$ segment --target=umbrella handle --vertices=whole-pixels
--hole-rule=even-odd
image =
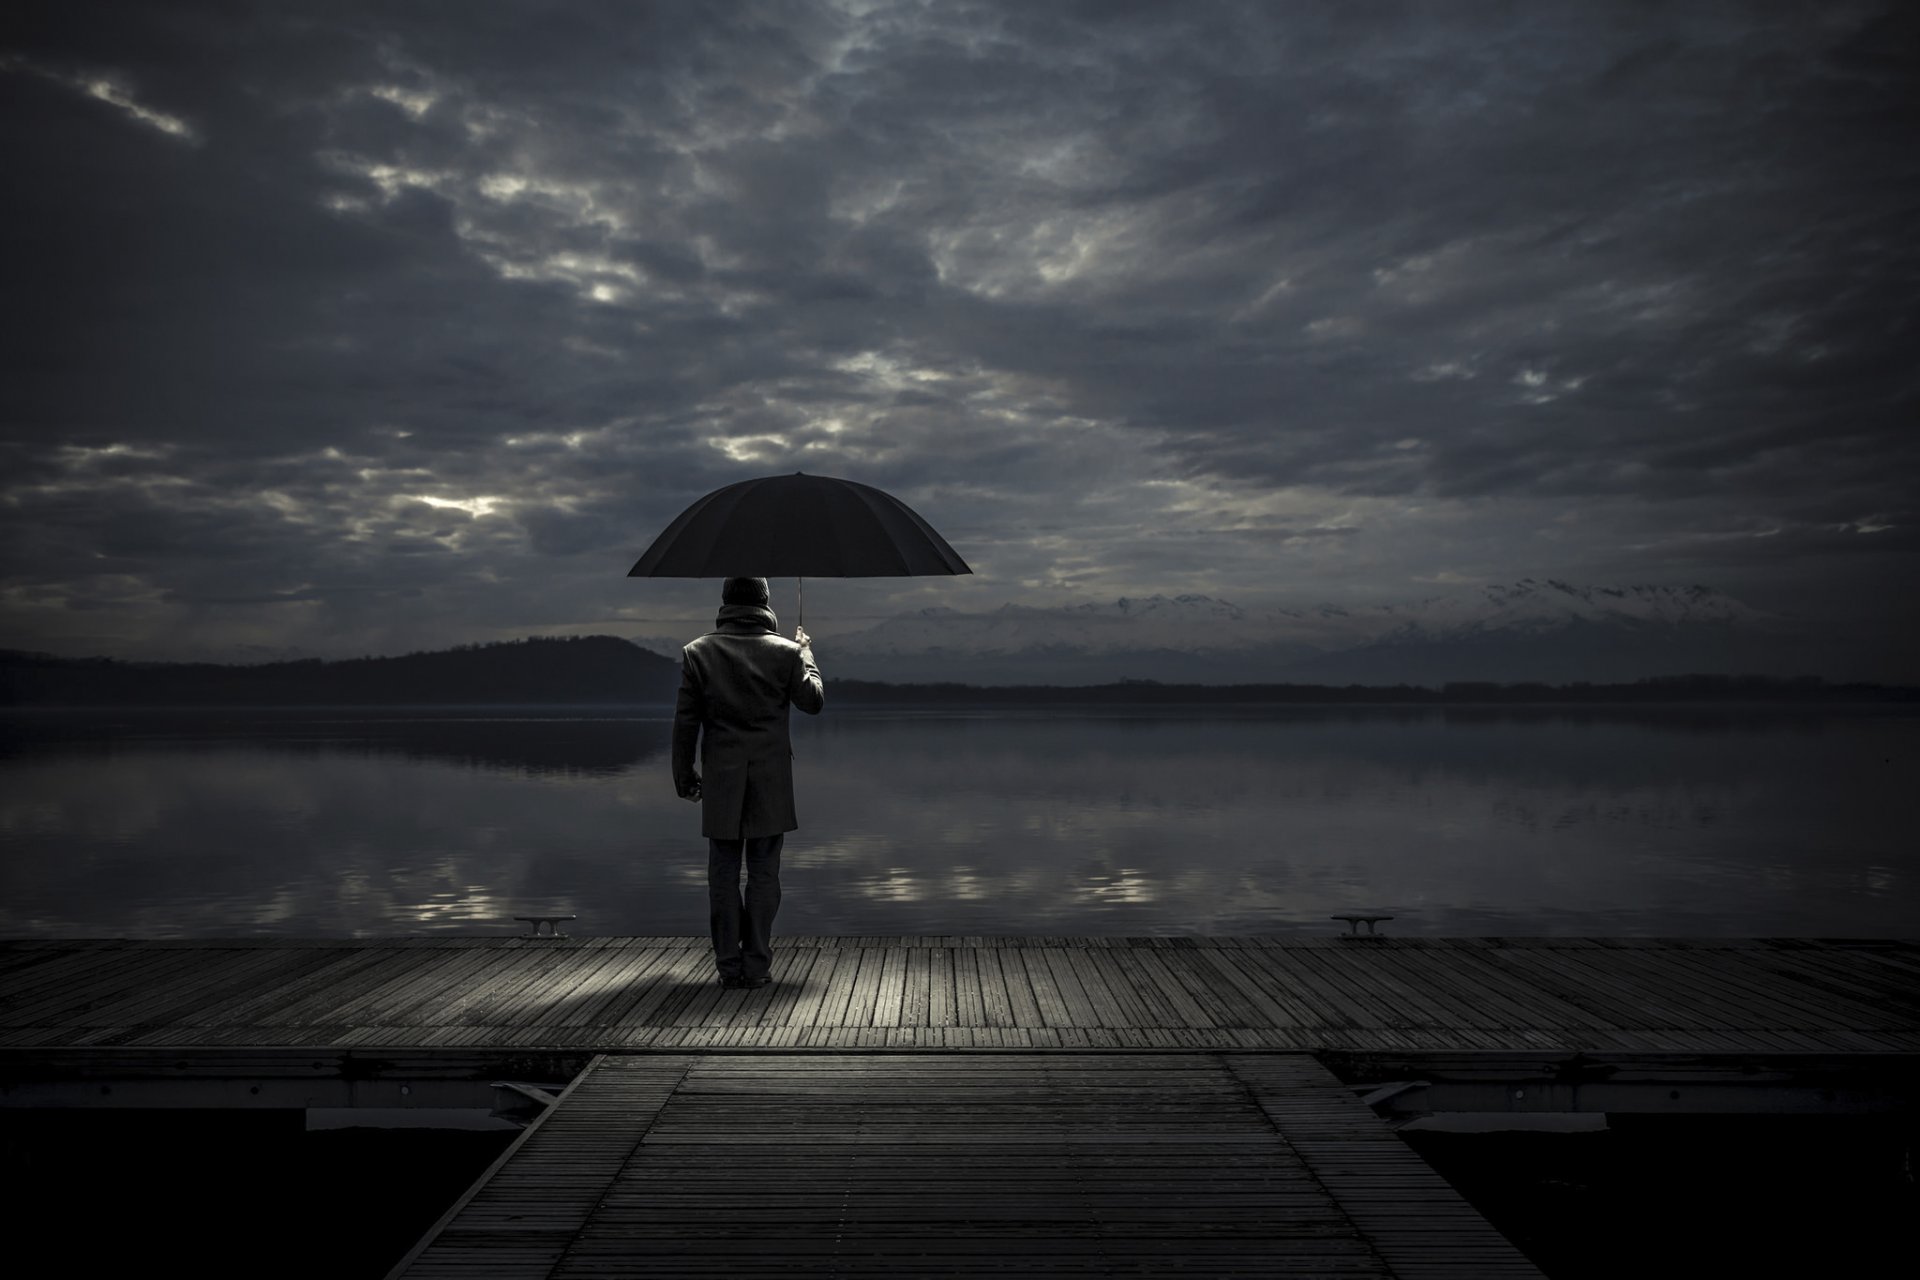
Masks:
[[[797,625],[803,626],[804,620],[804,578],[797,578],[797,610],[798,614]]]

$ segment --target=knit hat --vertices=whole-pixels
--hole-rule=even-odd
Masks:
[[[724,581],[722,591],[722,603],[728,605],[754,605],[765,606],[769,604],[770,596],[767,579],[759,577],[729,577]]]

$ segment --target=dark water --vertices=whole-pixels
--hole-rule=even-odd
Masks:
[[[1409,1145],[1553,1280],[1620,1280],[1624,1277],[1811,1277],[1872,1274],[1885,1259],[1909,1254],[1920,1198],[1903,1162],[1917,1132],[1890,1117],[1700,1115],[1692,1116],[1610,1116],[1608,1130],[1583,1134],[1401,1132]]]
[[[787,838],[780,934],[1131,934],[1332,931],[1331,913],[1376,908],[1403,934],[1906,936],[1920,931],[1920,843],[1911,832],[1920,779],[1920,716],[1891,710],[1217,709],[853,710],[831,706],[820,719],[794,716],[801,829]],[[10,714],[0,721],[0,936],[374,935],[442,931],[512,933],[515,913],[576,913],[576,934],[697,934],[705,932],[705,854],[695,806],[675,798],[668,776],[666,710]]]
[[[0,1156],[8,1173],[8,1208],[23,1247],[59,1258],[58,1274],[92,1278],[142,1277],[167,1271],[155,1259],[176,1258],[196,1280],[380,1280],[507,1145],[513,1132],[351,1128],[307,1132],[302,1111],[236,1109],[125,1110],[81,1107],[0,1109]]]

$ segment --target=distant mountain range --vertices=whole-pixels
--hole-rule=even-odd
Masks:
[[[1578,586],[1555,580],[1527,579],[1470,592],[1376,606],[1249,609],[1206,595],[1155,596],[1048,608],[1009,604],[983,613],[932,607],[817,642],[823,665],[840,677],[895,682],[957,681],[978,684],[1101,684],[1130,679],[1199,683],[1441,684],[1456,681],[1620,682],[1691,672],[1859,678],[1836,664],[1835,643],[1705,586]],[[676,657],[682,640],[642,637],[635,641]]]
[[[155,663],[63,658],[24,652],[0,652],[0,705],[153,706],[488,704],[546,704],[672,701],[680,681],[680,664],[614,636],[530,639],[395,656],[329,661],[315,659],[236,666],[205,663]]]
[[[1622,685],[1692,673],[1889,682],[1889,676],[1848,663],[1845,645],[1706,587],[1582,587],[1555,580],[1526,580],[1472,592],[1377,606],[1249,609],[1205,595],[1157,596],[1048,608],[1008,605],[983,613],[930,608],[816,642],[828,685],[856,698],[901,696],[859,683],[997,686],[1239,685],[1392,687],[1461,684]],[[0,651],[0,705],[338,705],[670,702],[678,688],[681,639],[592,637],[530,639],[390,657],[272,662],[243,666],[62,658]]]
[[[0,651],[0,707],[172,707],[535,706],[672,702],[680,685],[679,663],[615,636],[530,638],[399,656],[327,661],[314,659],[243,665],[144,662]],[[1147,679],[994,685],[957,681],[950,670],[940,682],[876,682],[836,671],[827,677],[830,705],[967,702],[1064,703],[1590,703],[1915,701],[1920,688],[1707,674],[1683,674],[1619,682],[1455,681],[1430,689],[1396,681],[1333,684],[1323,680],[1265,680],[1224,683]],[[484,729],[463,729],[456,735],[458,752],[480,759],[488,753]],[[609,740],[594,750],[631,754],[631,743]],[[580,734],[566,731],[568,760],[578,754]]]

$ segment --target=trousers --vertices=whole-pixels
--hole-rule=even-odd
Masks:
[[[779,871],[784,835],[731,840],[711,839],[708,868],[711,933],[717,970],[722,977],[754,979],[769,975],[772,960],[771,929],[781,898]],[[744,860],[746,873],[744,892],[739,879]]]

